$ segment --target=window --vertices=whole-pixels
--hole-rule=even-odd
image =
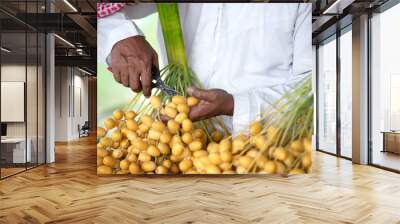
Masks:
[[[332,40],[319,46],[318,51],[318,102],[318,145],[318,149],[324,151],[332,153],[336,153],[336,83],[336,39],[332,37]]]
[[[400,170],[400,105],[399,101],[400,91],[400,65],[399,61],[400,43],[400,34],[398,31],[398,23],[400,20],[400,3],[379,14],[374,14],[371,20],[371,39],[372,43],[371,56],[372,61],[371,82],[370,114],[371,126],[371,135],[372,147],[370,155],[370,159],[373,164],[397,170]]]
[[[3,10],[0,14],[3,21],[0,25],[0,37],[1,55],[0,60],[1,102],[0,109],[1,115],[2,137],[0,147],[0,178],[4,178],[11,175],[18,173],[45,163],[45,61],[46,56],[45,47],[45,34],[29,26],[12,16],[14,13],[6,14]],[[44,0],[31,2],[23,1],[5,1],[0,1],[0,8],[6,10],[18,9],[19,16],[28,15],[25,13],[39,13],[43,10],[41,6],[45,4]]]
[[[345,157],[352,158],[352,38],[351,25],[348,31],[340,35],[340,145],[340,154]]]

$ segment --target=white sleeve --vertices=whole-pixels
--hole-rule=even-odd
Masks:
[[[133,19],[141,18],[147,15],[155,10],[154,6],[144,4],[142,5],[128,5],[119,11],[114,13],[111,15],[97,20],[97,33],[98,37],[97,42],[98,47],[97,48],[98,53],[97,56],[97,61],[101,63],[106,63],[106,59],[110,54],[113,47],[117,42],[126,38],[139,35],[144,36],[143,32],[140,30],[132,20]]]
[[[312,67],[312,17],[311,19],[312,11],[312,3],[300,3],[298,9],[297,18],[295,26],[293,38],[294,43],[292,65],[292,73],[291,75],[292,79],[292,83],[300,80],[311,73]]]
[[[298,14],[293,34],[293,45],[292,68],[289,72],[288,77],[289,77],[285,85],[253,89],[242,93],[233,94],[234,102],[234,111],[232,119],[233,132],[234,136],[243,131],[248,131],[248,127],[251,122],[258,118],[258,116],[275,102],[287,91],[295,87],[298,82],[302,80],[308,75],[310,75],[312,67],[312,47],[311,28],[312,24],[311,19],[311,4],[304,3],[300,4],[299,3]]]

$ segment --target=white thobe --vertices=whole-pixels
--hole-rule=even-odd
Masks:
[[[255,119],[265,108],[278,99],[297,82],[311,73],[312,66],[311,9],[311,3],[179,3],[179,9],[187,56],[189,65],[198,77],[204,88],[222,88],[234,96],[234,111],[232,117],[224,116],[225,123],[234,134],[246,129],[251,121]],[[120,40],[133,36],[143,34],[131,20],[141,18],[156,11],[154,3],[141,3],[143,4],[129,5],[112,15],[98,20],[98,61],[104,63],[114,44]],[[165,58],[165,50],[162,39],[162,33],[159,27],[158,32],[162,52],[159,56]]]

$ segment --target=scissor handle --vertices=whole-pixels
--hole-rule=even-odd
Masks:
[[[153,64],[152,69],[152,79],[157,81],[161,81],[161,77],[159,69],[155,66]]]

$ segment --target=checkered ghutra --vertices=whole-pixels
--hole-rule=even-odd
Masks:
[[[125,6],[126,6],[126,3],[97,3],[97,18],[102,18],[110,15],[120,10]]]

